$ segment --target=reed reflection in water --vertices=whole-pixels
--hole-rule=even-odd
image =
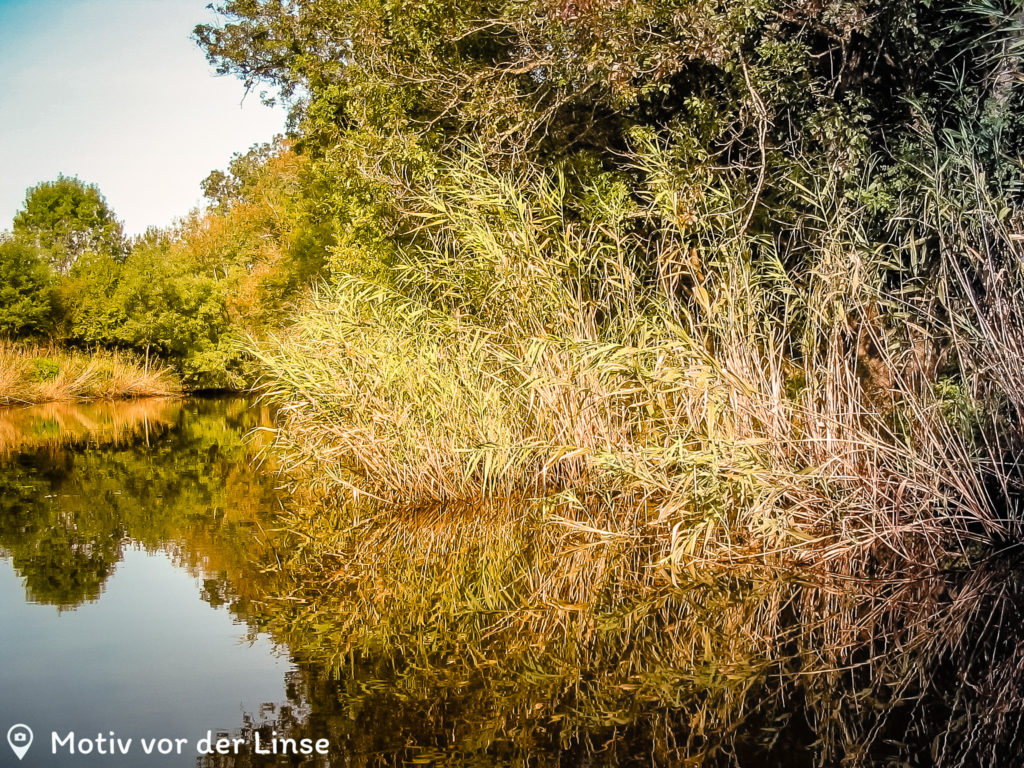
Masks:
[[[125,557],[161,557],[193,580],[195,602],[227,610],[250,642],[271,642],[289,654],[279,694],[215,724],[229,734],[331,739],[330,757],[244,754],[188,758],[205,766],[336,765],[564,766],[669,765],[809,766],[813,765],[1016,766],[1022,762],[1023,569],[1015,553],[980,556],[933,571],[907,572],[905,563],[850,564],[831,574],[742,562],[669,572],[660,540],[624,536],[611,525],[612,512],[524,500],[484,508],[403,510],[371,506],[312,506],[285,499],[275,488],[282,480],[256,470],[247,432],[270,423],[268,414],[242,400],[186,400],[0,412],[0,554],[22,579],[25,605],[53,606],[65,613],[107,599],[104,589]],[[122,626],[109,626],[98,642],[108,655],[151,666],[163,663]],[[127,564],[122,585],[156,592],[158,585],[142,574],[167,572]],[[162,691],[168,712],[196,707],[187,685]],[[236,672],[243,680],[250,662],[239,647]],[[25,635],[7,634],[8,642],[31,642]],[[56,706],[39,691],[38,707]],[[643,530],[631,521],[622,531]]]
[[[291,586],[286,593],[268,593],[257,602],[264,624],[300,661],[290,714],[275,720],[275,729],[304,734],[325,728],[352,765],[444,764],[454,765],[1018,766],[1024,756],[1024,571],[1018,553],[991,554],[938,569],[908,569],[904,560],[854,565],[828,573],[735,563],[686,574],[669,574],[658,563],[657,542],[625,541],[583,524],[589,512],[522,504],[514,508],[405,512],[371,507],[290,511],[294,542],[279,570]]]

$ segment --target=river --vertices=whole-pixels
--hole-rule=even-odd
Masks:
[[[535,596],[586,584],[592,570],[613,571],[619,562],[557,532],[541,544],[536,528],[479,512],[424,512],[387,522],[371,512],[319,549],[306,532],[340,524],[324,511],[295,509],[274,472],[260,462],[261,429],[271,426],[268,410],[242,398],[41,406],[0,411],[0,740],[15,723],[31,727],[33,743],[19,763],[0,743],[0,766],[505,765],[711,765],[792,766],[822,764],[1019,765],[1024,647],[1019,564],[1012,558],[919,579],[887,579],[863,590],[738,572],[682,589],[662,579],[656,589],[621,590],[590,607],[565,591],[538,605]]]

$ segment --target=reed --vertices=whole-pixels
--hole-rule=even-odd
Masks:
[[[119,352],[98,351],[87,353],[52,347],[21,346],[9,343],[0,343],[0,405],[22,405],[51,402],[175,396],[181,393],[181,385],[176,375],[167,367],[147,367],[133,356]]]
[[[970,389],[972,356],[956,356],[957,369],[939,371],[934,352],[949,338],[1003,360],[1009,377],[1019,332],[1014,324],[997,326],[1013,343],[995,339],[980,307],[963,298],[966,282],[946,292],[949,302],[979,322],[944,321],[950,315],[912,305],[905,289],[891,289],[893,249],[871,243],[865,208],[837,193],[836,177],[801,190],[807,215],[778,238],[749,231],[746,205],[712,177],[680,181],[663,146],[651,141],[634,158],[646,182],[636,195],[593,190],[601,203],[588,221],[571,212],[566,179],[554,171],[509,178],[487,170],[469,155],[417,200],[420,236],[402,252],[386,280],[345,273],[315,292],[290,331],[253,348],[266,372],[265,397],[281,407],[277,449],[303,486],[330,495],[363,495],[405,506],[556,495],[571,505],[598,510],[587,525],[608,532],[659,530],[668,544],[665,557],[678,567],[788,553],[794,559],[831,560],[880,546],[904,551],[910,539],[927,541],[934,551],[1010,535],[1015,525],[991,499],[991,477],[1006,486],[1014,471],[985,448],[982,395]],[[947,263],[958,263],[955,248],[945,249]]]

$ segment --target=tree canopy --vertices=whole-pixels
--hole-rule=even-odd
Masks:
[[[97,186],[83,182],[77,178],[61,176],[54,181],[42,182],[28,190],[22,209],[14,216],[13,227],[14,235],[34,244],[48,253],[51,264],[59,273],[67,273],[76,260],[86,252],[97,252],[115,256],[124,255],[125,243],[123,229]]]
[[[298,151],[310,154],[329,183],[317,206],[338,237],[332,261],[384,273],[402,242],[415,237],[421,220],[406,216],[417,191],[434,184],[450,159],[469,151],[499,174],[536,166],[567,165],[581,190],[602,173],[619,173],[629,187],[640,179],[634,155],[641,146],[670,146],[672,173],[691,179],[688,194],[700,199],[711,182],[748,207],[747,229],[770,234],[810,216],[806,193],[819,179],[837,177],[837,194],[863,196],[873,213],[873,238],[891,235],[889,215],[929,161],[930,141],[951,134],[971,135],[972,149],[994,182],[1014,176],[1021,135],[1021,89],[1012,86],[1014,18],[995,3],[857,0],[794,3],[787,0],[626,0],[606,3],[587,0],[474,0],[457,4],[436,0],[224,0],[215,6],[224,21],[197,26],[194,36],[218,72],[238,74],[249,87],[267,86],[291,105]],[[230,194],[223,178],[211,177],[207,185],[215,198]]]

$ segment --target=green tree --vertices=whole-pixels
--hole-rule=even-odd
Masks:
[[[115,332],[117,344],[131,347],[148,355],[155,353],[173,360],[187,382],[198,386],[227,386],[224,356],[216,353],[220,339],[228,332],[223,283],[216,278],[213,272],[198,271],[180,258],[180,251],[169,243],[152,243],[136,247],[124,263],[117,286],[111,298],[121,320]]]
[[[51,263],[60,273],[66,274],[77,259],[85,252],[97,252],[119,257],[125,252],[125,240],[122,227],[96,185],[88,184],[76,178],[60,176],[57,180],[38,184],[28,190],[22,209],[14,216],[13,227],[14,235],[48,251]]]
[[[123,265],[118,259],[103,253],[87,252],[77,259],[61,283],[61,300],[66,318],[66,331],[71,338],[92,344],[111,345],[118,342],[118,331],[125,321],[125,309],[115,299]]]
[[[12,337],[37,335],[52,330],[54,317],[54,282],[52,273],[37,249],[28,244],[14,241],[0,242],[0,334]]]
[[[244,153],[235,153],[232,158],[226,171],[218,169],[211,172],[201,183],[201,188],[205,197],[209,200],[214,209],[222,211],[251,196],[252,191],[267,174],[268,165],[275,159],[288,152],[287,145],[280,141],[257,144]]]
[[[637,175],[628,157],[638,134],[671,143],[679,175],[712,173],[749,212],[745,231],[771,233],[808,217],[804,188],[839,169],[840,183],[856,189],[868,169],[891,166],[927,167],[930,159],[918,150],[922,121],[942,131],[965,135],[993,178],[1014,178],[1024,138],[1023,93],[1012,73],[1019,70],[1020,20],[1009,2],[932,2],[925,0],[826,0],[810,3],[781,0],[627,0],[609,3],[590,0],[525,0],[513,3],[484,0],[222,0],[214,5],[224,22],[196,27],[195,37],[219,72],[239,75],[250,88],[265,84],[291,104],[302,148],[323,159],[334,177],[326,213],[335,215],[341,245],[362,259],[378,250],[385,265],[393,254],[380,243],[417,226],[404,216],[409,204],[403,192],[436,177],[438,161],[475,146],[493,169],[596,157],[591,167]],[[228,194],[218,175],[207,183],[212,195]],[[883,241],[890,233],[883,222],[872,233]],[[897,178],[891,196],[901,195]]]

